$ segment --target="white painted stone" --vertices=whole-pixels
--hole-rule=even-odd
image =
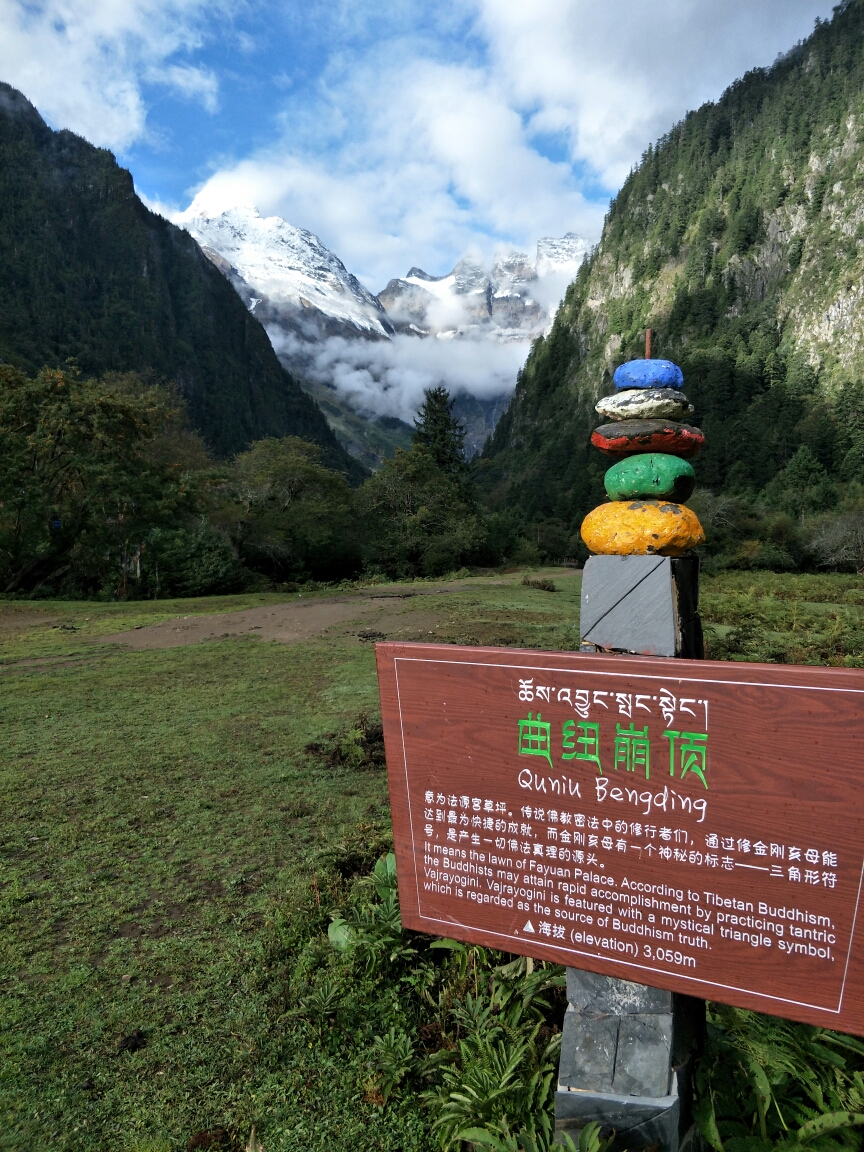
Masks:
[[[629,389],[601,399],[595,406],[595,411],[604,418],[615,421],[634,419],[666,419],[679,420],[692,415],[695,410],[682,393],[670,388],[656,388],[652,389]]]

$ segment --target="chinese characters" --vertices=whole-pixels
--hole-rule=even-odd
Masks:
[[[704,789],[708,790],[707,767],[707,733],[667,730],[661,734],[669,743],[669,776],[682,780],[690,773],[700,781]],[[648,724],[638,729],[632,720],[629,725],[615,724],[614,740],[610,760],[613,769],[641,775],[647,781],[651,776],[651,741]],[[579,761],[592,764],[600,776],[604,776],[604,763],[601,752],[601,724],[596,721],[575,721],[569,718],[561,724],[560,753],[562,762]],[[518,755],[544,757],[554,771],[552,756],[552,722],[543,720],[541,713],[528,712],[527,718],[518,718]]]

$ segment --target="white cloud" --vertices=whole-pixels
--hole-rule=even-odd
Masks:
[[[219,106],[218,94],[219,90],[218,78],[208,69],[186,65],[173,64],[165,67],[155,67],[148,70],[146,77],[149,82],[165,85],[186,98],[200,102],[209,113],[217,113]]]
[[[660,0],[602,0],[478,0],[481,27],[491,47],[491,69],[514,106],[524,111],[533,132],[564,134],[573,160],[586,162],[608,187],[617,188],[649,143],[668,129],[688,110],[718,96],[724,88],[750,68],[767,65],[811,31],[814,17],[829,17],[834,0]]]
[[[72,129],[94,143],[122,150],[146,134],[147,110],[141,88],[145,82],[163,84],[214,111],[217,106],[218,80],[209,70],[170,60],[173,55],[198,48],[202,41],[202,21],[220,14],[228,0],[113,0],[42,0],[33,4],[21,0],[0,0],[0,76],[23,92],[53,125]]]
[[[829,17],[834,0],[520,0],[394,0],[383,9],[379,0],[263,0],[252,7],[244,0],[0,0],[0,76],[22,90],[55,126],[72,128],[95,143],[122,150],[149,137],[147,89],[155,83],[220,115],[220,157],[210,150],[211,175],[197,186],[188,215],[250,204],[314,232],[374,291],[415,264],[441,274],[470,250],[485,264],[501,244],[533,252],[537,238],[573,231],[597,240],[607,199],[648,146],[688,110],[713,97],[749,68],[766,64],[810,32],[814,16]],[[383,345],[353,345],[331,340],[321,347],[312,370],[369,411],[409,417],[426,387],[439,382],[485,397],[511,388],[526,346],[401,338]],[[270,103],[241,114],[219,95],[225,44],[218,65],[207,59],[207,44],[220,29],[243,63],[236,74],[270,92]],[[155,187],[150,205],[168,214]],[[270,28],[281,50],[268,56]]]
[[[197,192],[187,214],[216,213],[239,204],[255,204],[263,214],[275,214],[315,232],[370,287],[378,291],[393,275],[403,275],[411,265],[422,261],[432,273],[446,270],[472,244],[488,256],[503,241],[532,249],[538,236],[572,231],[597,234],[604,207],[585,201],[568,165],[548,160],[532,149],[522,117],[509,104],[499,85],[480,69],[413,58],[394,67],[375,60],[331,80],[325,100],[312,118],[317,150],[307,144],[303,117],[286,114],[286,135],[279,144],[218,170]]]
[[[394,0],[384,13],[378,0],[263,0],[253,14],[245,0],[0,0],[0,75],[23,90],[53,124],[70,127],[95,142],[122,150],[149,134],[146,88],[156,83],[221,115],[220,157],[211,152],[212,176],[199,187],[194,209],[221,209],[246,202],[316,232],[374,289],[415,262],[442,273],[473,243],[488,255],[501,240],[529,249],[538,235],[578,231],[596,240],[606,203],[601,189],[613,190],[649,143],[687,110],[719,92],[747,68],[768,62],[809,31],[814,15],[829,16],[832,0],[573,0],[442,0],[432,8],[420,0]],[[216,31],[236,48],[250,79],[260,83],[277,59],[287,81],[280,91],[282,132],[266,146],[249,147],[250,125],[219,97],[220,74],[205,52]],[[257,138],[262,125],[280,123],[280,106],[270,104],[255,127]],[[267,56],[266,30],[285,43],[285,57]]]
[[[222,164],[196,191],[192,210],[214,212],[246,202],[315,232],[374,291],[415,263],[441,274],[472,244],[488,255],[501,240],[530,249],[538,236],[577,231],[596,241],[607,200],[596,188],[615,189],[648,145],[691,108],[714,96],[748,68],[766,63],[810,31],[813,16],[830,14],[831,0],[665,0],[647,6],[642,0],[468,0],[443,4],[442,27],[461,13],[483,51],[444,54],[439,30],[373,41],[361,49],[343,47],[337,33],[362,24],[371,6],[361,0],[333,21],[337,45],[313,98],[290,91],[285,96],[283,138],[235,161]]]
[[[813,16],[830,14],[830,0],[662,0],[651,6],[634,0],[459,0],[451,7],[470,15],[486,51],[447,60],[419,35],[334,54],[313,99],[286,89],[283,138],[218,170],[198,188],[188,214],[251,204],[313,231],[374,291],[415,263],[434,273],[447,272],[459,256],[471,251],[485,264],[501,241],[532,253],[538,237],[575,231],[597,240],[606,198],[586,199],[583,186],[616,188],[646,147],[689,109],[718,94],[745,69],[767,63],[809,31]],[[291,357],[302,356],[307,375],[331,385],[358,410],[410,420],[427,388],[438,383],[482,398],[511,392],[528,343],[498,344],[483,340],[397,339],[379,344],[329,339],[312,355],[271,332],[277,348]],[[566,287],[564,275],[537,286],[544,304],[552,309]],[[354,4],[351,16],[360,22],[366,4]]]
[[[423,400],[423,392],[429,388],[444,384],[452,394],[464,392],[480,399],[491,399],[513,391],[518,371],[527,353],[527,342],[496,344],[484,340],[420,338],[401,336],[385,341],[360,341],[334,337],[314,346],[278,330],[271,330],[270,335],[277,352],[296,362],[302,359],[305,375],[319,382],[332,386],[354,409],[367,415],[395,416],[410,423]]]

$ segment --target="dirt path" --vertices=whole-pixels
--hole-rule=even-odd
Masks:
[[[447,618],[447,593],[464,589],[464,585],[455,583],[446,587],[425,589],[421,592],[369,592],[337,597],[298,599],[235,612],[178,618],[151,626],[140,626],[100,638],[99,643],[116,643],[135,649],[170,648],[213,640],[250,635],[292,644],[331,632],[357,634],[359,639],[407,639],[432,634]]]
[[[22,608],[4,602],[0,611],[0,632],[8,632],[25,631],[37,624],[44,624],[54,618],[51,614],[32,610],[29,606]]]

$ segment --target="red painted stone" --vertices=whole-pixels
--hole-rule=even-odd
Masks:
[[[690,458],[696,455],[704,445],[704,436],[700,430],[692,426],[671,421],[657,420],[626,420],[600,426],[592,433],[591,443],[608,457],[620,458],[638,454],[660,452],[684,458]]]

